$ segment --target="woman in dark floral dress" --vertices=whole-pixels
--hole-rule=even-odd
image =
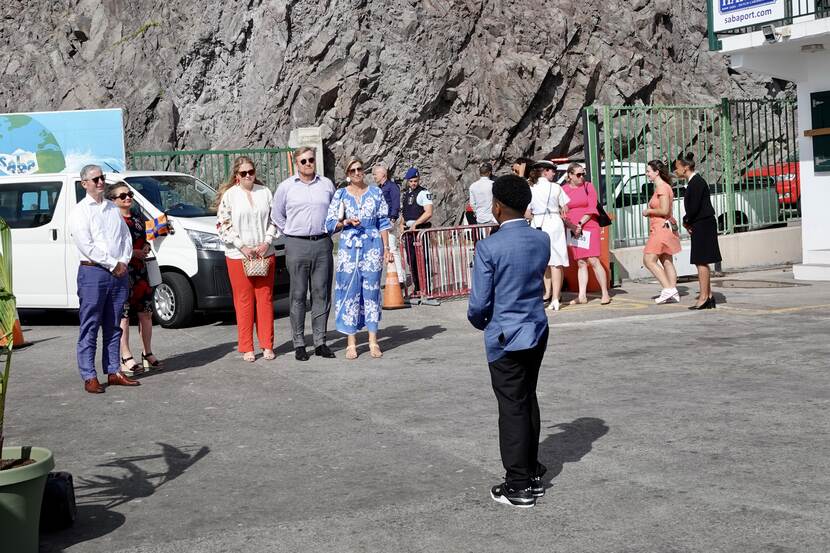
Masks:
[[[129,300],[124,306],[121,322],[122,334],[120,349],[121,353],[122,370],[129,376],[142,373],[147,369],[160,367],[161,363],[152,352],[151,344],[152,334],[153,289],[150,285],[145,259],[151,249],[146,240],[144,219],[132,211],[133,201],[133,193],[125,183],[119,182],[108,187],[107,196],[118,207],[133,238],[133,255],[128,265],[128,272],[130,283],[130,293]],[[129,323],[131,314],[137,316],[139,331],[143,343],[142,364],[136,363],[129,345]]]

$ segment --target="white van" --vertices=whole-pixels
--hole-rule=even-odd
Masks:
[[[232,310],[232,299],[223,246],[217,234],[215,212],[210,209],[216,191],[202,181],[184,173],[147,171],[130,171],[121,173],[106,173],[107,183],[126,181],[135,193],[134,203],[146,219],[166,213],[174,232],[150,242],[162,273],[162,284],[155,289],[154,309],[157,322],[166,328],[186,325],[195,311]],[[76,278],[79,262],[78,254],[68,230],[69,213],[86,193],[81,186],[78,174],[55,173],[8,176],[0,176],[0,215],[11,227],[13,250],[13,285],[18,308],[78,309]],[[280,239],[277,244],[277,269],[275,277],[275,296],[287,293],[288,275],[285,269],[284,248]]]

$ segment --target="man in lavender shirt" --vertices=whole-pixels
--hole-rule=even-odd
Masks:
[[[309,359],[304,338],[307,293],[311,285],[311,309],[313,340],[316,355],[327,358],[335,358],[334,354],[326,344],[327,323],[331,304],[331,291],[333,275],[333,243],[325,228],[327,211],[335,190],[332,180],[316,173],[315,149],[310,147],[299,147],[293,155],[298,172],[281,183],[274,194],[271,213],[271,219],[284,237],[286,260],[290,281],[290,316],[296,360],[304,361]]]

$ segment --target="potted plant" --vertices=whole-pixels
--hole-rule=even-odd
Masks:
[[[0,339],[4,338],[0,347],[0,534],[4,551],[19,553],[37,553],[39,545],[39,519],[45,483],[49,472],[54,466],[52,454],[48,449],[28,447],[4,447],[4,413],[9,381],[13,343],[13,333],[16,316],[15,298],[12,292],[12,261],[10,229],[5,221],[0,217],[0,244],[2,248],[0,255]]]

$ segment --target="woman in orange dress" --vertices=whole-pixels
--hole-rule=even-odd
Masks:
[[[676,287],[677,276],[672,257],[681,250],[676,220],[673,216],[674,195],[671,186],[671,177],[667,166],[659,160],[652,160],[647,165],[646,176],[654,186],[654,192],[642,214],[649,219],[650,236],[644,249],[643,264],[657,279],[662,287],[660,296],[654,300],[658,304],[681,301]]]

